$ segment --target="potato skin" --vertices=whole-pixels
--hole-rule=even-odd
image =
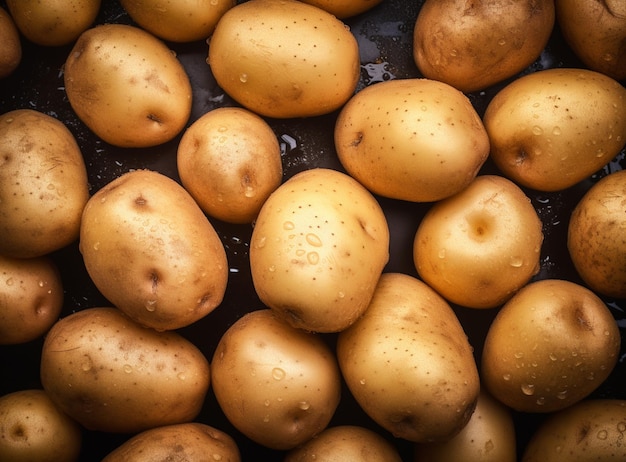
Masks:
[[[367,11],[373,8],[382,2],[382,0],[303,0],[304,2],[322,9],[341,19],[352,17]]]
[[[132,433],[164,425],[189,422],[199,414],[210,384],[210,369],[208,361],[199,349],[176,332],[160,332],[140,326],[114,307],[95,307],[76,312],[61,319],[50,330],[43,344],[40,373],[43,388],[60,408],[89,430],[122,433]]]
[[[22,56],[22,49],[19,32],[11,16],[4,8],[0,7],[0,41],[3,45],[0,49],[0,79],[6,77],[14,72],[21,62]]]

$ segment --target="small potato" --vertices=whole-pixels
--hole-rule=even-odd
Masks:
[[[589,289],[565,280],[545,279],[526,285],[501,308],[488,330],[483,349],[481,375],[484,384],[493,396],[511,408],[523,412],[554,412],[574,404],[589,395],[609,376],[617,362],[620,349],[620,332],[612,314],[603,301]]]
[[[88,177],[82,153],[72,133],[62,122],[46,114],[34,110],[20,109],[0,114],[0,236],[0,254],[20,258],[38,257],[60,249],[75,241],[78,237],[82,211],[89,197]]]
[[[626,170],[620,170],[610,174],[591,187],[575,207],[569,221],[567,243],[569,254],[578,273],[586,284],[595,291],[606,296],[618,298],[626,298],[626,239],[624,233],[626,226]]]
[[[183,129],[190,116],[192,100],[191,84],[185,70],[172,51],[161,41],[151,34],[137,27],[121,24],[105,24],[86,30],[77,40],[66,61],[64,69],[64,80],[66,93],[71,106],[81,120],[99,137],[106,142],[119,147],[151,147],[170,141]]]
[[[95,20],[100,8],[101,0],[7,0],[7,5],[20,32],[29,40],[39,45],[48,46],[60,46],[69,44],[77,39],[80,34],[91,26]]]
[[[43,389],[28,389],[10,393],[0,397],[0,460],[9,462],[73,462],[78,460],[82,443],[82,435],[80,426],[66,414],[58,409]]]
[[[341,107],[353,94],[360,76],[360,62],[358,46],[355,37],[340,20],[320,8],[296,0],[252,0],[237,5],[225,13],[218,23],[210,40],[207,61],[216,80],[220,87],[243,106],[261,115],[278,118],[310,117],[329,113]]]
[[[322,9],[341,19],[352,17],[370,10],[381,3],[382,3],[382,0],[303,0],[304,2]]]
[[[528,444],[520,462],[584,462],[590,461],[619,462],[626,460],[626,445],[624,445],[624,433],[626,429],[626,401],[618,399],[596,399],[581,402],[552,415],[538,428]]]
[[[54,262],[46,256],[22,259],[0,256],[0,344],[19,344],[31,341],[44,335],[57,320],[61,312],[64,298],[63,286],[60,274]]]
[[[480,389],[479,378],[471,346],[457,317],[446,301],[419,279],[400,273],[384,273],[381,277],[371,302],[363,316],[347,329],[339,333],[337,341],[337,356],[342,374],[350,391],[363,410],[376,422],[396,437],[415,442],[436,442],[449,440],[467,424],[474,410]]]
[[[116,308],[98,307],[78,311],[58,321],[46,336],[42,350],[40,374],[43,387],[55,404],[89,430],[108,432],[133,433],[164,425],[190,422],[200,413],[210,382],[210,370],[208,361],[199,349],[176,332],[160,332],[138,325]]]
[[[187,423],[168,425],[146,430],[132,437],[105,457],[101,462],[131,462],[135,461],[148,462],[182,461],[187,462],[201,462],[209,460],[223,462],[240,462],[241,458],[237,444],[231,436],[220,430],[205,424],[192,422]]]
[[[347,171],[371,191],[382,196],[409,201],[420,202],[436,201],[452,195],[466,187],[475,177],[489,154],[489,139],[481,120],[467,97],[453,87],[441,82],[425,79],[396,79],[366,87],[349,100],[339,114],[334,133],[336,150],[340,161]]]
[[[271,127],[260,117],[246,109],[234,107],[222,107],[206,113],[193,123],[184,133],[177,150],[177,168],[182,183],[206,214],[224,221],[232,223],[250,223],[256,218],[261,207],[267,198],[281,183],[283,174],[280,147],[276,136]]]
[[[0,79],[6,77],[14,72],[21,62],[22,56],[22,49],[19,32],[12,18],[5,8],[0,7],[0,43],[2,43],[2,47],[0,47]]]
[[[540,191],[559,191],[572,186],[596,172],[611,161],[620,151],[626,142],[626,88],[608,76],[591,70],[570,68],[554,68],[529,74],[515,80],[497,93],[488,105],[483,118],[491,142],[491,157],[503,174],[520,185]]]
[[[334,354],[320,336],[293,328],[277,317],[272,310],[262,309],[250,312],[239,319],[224,333],[217,346],[212,359],[212,381],[214,393],[219,405],[230,422],[248,438],[266,447],[279,450],[289,450],[305,442],[326,428],[331,419],[340,400],[341,378]]]

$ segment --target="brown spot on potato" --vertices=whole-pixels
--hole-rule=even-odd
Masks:
[[[580,444],[587,436],[590,430],[591,426],[589,422],[583,422],[576,435],[576,444]]]

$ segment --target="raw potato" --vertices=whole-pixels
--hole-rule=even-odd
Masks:
[[[19,32],[11,16],[4,8],[0,7],[0,43],[2,43],[0,50],[0,79],[6,77],[14,72],[21,62],[22,56],[22,49]]]
[[[232,223],[250,223],[256,218],[261,207],[269,195],[281,184],[283,172],[280,147],[277,137],[267,122],[255,114],[245,109],[236,107],[222,107],[208,112],[195,121],[184,133],[177,150],[177,169],[183,185],[195,199],[205,213],[221,220]]]
[[[283,462],[342,462],[403,462],[395,446],[380,434],[367,428],[353,425],[338,425],[340,426],[329,427],[302,445],[290,451],[285,457]]]
[[[23,259],[0,256],[0,345],[15,344],[22,344],[36,339],[44,335],[57,320],[61,312],[64,298],[63,286],[60,274],[54,262],[46,256]]]
[[[622,0],[607,0],[603,1],[589,0],[556,0],[555,4],[557,13],[556,17],[565,41],[583,62],[591,69],[605,74],[617,80],[626,79],[626,3]]]
[[[120,0],[121,5],[138,25],[162,39],[175,42],[188,42],[208,39],[222,15],[236,4],[236,0]]]
[[[52,400],[65,412],[89,430],[122,433],[133,433],[165,425],[189,422],[199,414],[210,384],[210,370],[208,361],[198,348],[176,332],[160,332],[140,326],[115,308],[97,307],[78,311],[58,321],[49,332],[42,347],[41,368],[41,382]]]
[[[209,43],[208,62],[219,86],[243,106],[261,115],[277,118],[309,117],[329,113],[343,105],[353,94],[360,76],[360,61],[357,40],[341,21],[322,9],[294,0],[254,0],[239,4],[225,13],[217,25]]]
[[[266,447],[279,450],[289,450],[305,442],[326,428],[339,404],[341,388],[341,378],[334,354],[320,336],[293,328],[277,317],[272,310],[262,309],[247,313],[240,318],[224,333],[217,346],[212,359],[212,381],[214,393],[219,405],[230,422],[241,432],[252,440]]]
[[[89,197],[87,172],[80,148],[71,132],[63,123],[49,115],[34,110],[18,109],[0,115],[0,236],[0,255],[24,258],[43,256],[73,243],[78,237],[82,211]]]
[[[517,79],[498,92],[489,104],[483,118],[491,143],[491,157],[504,175],[521,185],[541,191],[559,191],[572,186],[596,172],[611,161],[620,151],[626,143],[626,88],[610,77],[590,70],[570,68],[554,68],[526,75]]]
[[[525,449],[521,462],[560,462],[564,460],[571,462],[585,462],[589,461],[620,462],[626,459],[626,447],[624,443],[624,431],[626,431],[626,401],[618,399],[596,399],[581,402],[566,409],[553,414],[538,428]]]
[[[467,424],[474,410],[480,389],[479,378],[472,349],[460,323],[451,307],[427,285],[418,279],[401,273],[383,273],[369,307],[360,319],[339,334],[337,342],[337,356],[345,382],[362,409],[376,422],[396,437],[415,442],[436,442],[449,440]]]
[[[0,397],[0,460],[14,462],[73,462],[78,460],[82,443],[82,436],[81,429],[77,423],[64,413],[60,411],[50,399],[44,390],[38,389],[28,389],[10,393]]]
[[[322,168],[315,168],[298,173],[281,185],[265,202],[255,223],[250,242],[250,261],[253,283],[260,300],[294,327],[316,332],[338,332],[349,326],[366,310],[383,269],[389,259],[389,231],[385,215],[375,198],[353,178],[338,171]]]
[[[192,100],[191,84],[185,70],[172,51],[161,41],[151,34],[137,27],[121,24],[105,24],[87,30],[78,38],[65,63],[64,72],[65,90],[70,103],[79,118],[99,137],[106,142],[119,147],[149,147],[161,144],[174,138],[184,127],[190,116]]]
[[[620,349],[620,332],[611,312],[600,298],[587,288],[566,280],[546,279],[526,285],[501,308],[488,330],[483,349],[481,375],[484,384],[493,396],[512,409],[523,412],[554,412],[575,404],[593,392],[610,374],[617,362]]]
[[[573,263],[578,273],[587,285],[597,292],[610,297],[626,298],[626,239],[624,232],[626,225],[626,170],[620,170],[609,174],[591,187],[573,210],[568,226],[568,250]]]
[[[215,229],[186,190],[172,179],[160,173],[147,170],[135,170],[123,175],[96,192],[86,205],[81,224],[79,245],[87,271],[100,292],[113,304],[139,323],[160,330],[171,330],[189,325],[209,314],[222,302],[228,280],[228,264],[224,247]]]
[[[435,204],[424,216],[415,235],[413,253],[416,268],[421,278],[450,302],[467,307],[484,309],[497,307],[506,301],[538,272],[543,239],[542,224],[530,200],[517,185],[503,177],[492,175],[480,175],[466,189]]]
[[[352,17],[365,12],[373,8],[382,2],[382,0],[303,0],[304,2],[322,9],[341,19]]]
[[[466,96],[454,88],[444,83],[432,80],[417,79],[395,79],[367,87],[350,99],[340,112],[335,129],[335,145],[339,159],[345,169],[372,192],[387,197],[409,201],[420,202],[436,201],[452,195],[466,187],[475,177],[489,154],[489,140],[481,119]]]
[[[555,22],[554,0],[492,0],[488,1],[444,0],[426,0],[419,12],[414,29],[413,54],[416,65],[425,77],[445,82],[464,92],[471,92],[484,89],[511,77],[524,70],[538,58],[548,42]]]
[[[20,32],[29,40],[39,45],[48,46],[60,46],[69,44],[77,39],[79,35],[90,27],[95,20],[100,8],[101,0],[7,0],[7,6]]]
[[[230,435],[218,429],[202,423],[191,422],[179,424],[167,425],[143,431],[128,440],[105,457],[101,462],[129,462],[141,460],[143,462],[155,462],[176,461],[199,462],[209,460],[223,462],[241,462],[240,453],[235,441]]]

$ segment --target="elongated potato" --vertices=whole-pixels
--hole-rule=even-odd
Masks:
[[[4,8],[0,7],[0,43],[4,44],[0,50],[0,79],[10,75],[18,67],[21,62],[22,56],[22,48],[20,40],[19,32],[11,16]]]

